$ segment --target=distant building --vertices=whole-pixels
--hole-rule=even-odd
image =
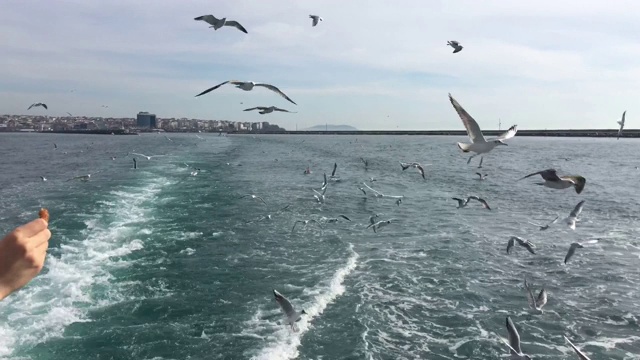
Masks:
[[[137,115],[137,127],[140,128],[155,128],[157,127],[156,120],[156,116],[155,114],[151,114],[147,112],[139,112]]]

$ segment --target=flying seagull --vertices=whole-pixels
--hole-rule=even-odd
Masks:
[[[277,93],[284,98],[294,104],[298,105],[280,90],[276,87],[272,85],[264,83],[247,82],[235,80],[228,80],[230,81],[225,81],[200,93],[196,97],[206,94],[216,89],[225,84],[229,83],[236,86],[236,87],[245,91],[250,91],[256,86],[264,87]]]
[[[574,186],[576,193],[580,194],[583,190],[586,183],[586,179],[581,176],[565,176],[559,177],[557,174],[555,169],[547,169],[527,175],[518,180],[522,180],[535,175],[541,175],[545,182],[535,184],[555,189],[565,189]]]
[[[54,150],[58,148],[57,144],[55,142],[54,145]]]
[[[295,311],[292,305],[287,298],[274,289],[273,292],[276,300],[280,306],[285,315],[287,320],[287,324],[290,325],[293,331],[296,332],[298,331],[297,326],[296,328],[295,323],[301,320],[301,315],[306,314],[305,310],[298,312]]]
[[[148,156],[143,154],[137,153],[132,153],[132,155],[136,155],[146,158],[147,160],[151,160],[152,158],[157,157],[166,156],[165,154],[161,155],[156,155]]]
[[[334,163],[334,167],[330,177],[328,178],[330,179],[337,182],[340,181],[340,178],[334,174],[336,174],[337,167],[337,163]]]
[[[551,225],[556,223],[559,217],[557,214],[556,218],[551,221],[545,225],[538,224],[530,222],[527,223],[531,224],[535,226],[538,226],[540,231],[543,231],[548,229]]]
[[[240,199],[248,197],[251,197],[253,199],[257,199],[264,203],[266,205],[267,205],[265,201],[260,197],[252,194],[246,194],[248,195],[244,195],[239,198]]]
[[[136,158],[133,158],[133,168],[136,169],[137,169],[137,162]]]
[[[511,251],[514,246],[516,241],[517,241],[519,245],[526,248],[531,254],[535,254],[535,245],[529,241],[521,238],[520,237],[512,236],[509,240],[507,246],[507,254],[510,254]]]
[[[468,197],[467,202],[472,199],[475,200],[476,200],[482,204],[484,208],[488,209],[486,210],[491,210],[491,209],[487,202],[483,199],[473,195]]]
[[[245,33],[248,33],[246,29],[240,24],[236,21],[230,20],[226,20],[226,18],[218,19],[212,15],[205,15],[197,17],[193,19],[199,21],[204,21],[211,25],[210,28],[213,27],[215,31],[224,26],[232,26]]]
[[[578,217],[582,211],[584,204],[585,200],[582,200],[576,205],[570,214],[564,221],[572,230],[575,230],[576,226],[576,222],[579,221]]]
[[[547,302],[547,294],[544,288],[540,291],[536,299],[531,288],[531,284],[527,283],[526,276],[524,282],[524,286],[527,292],[528,304],[531,309],[537,312],[542,313],[542,308]]]
[[[28,111],[29,110],[34,107],[42,107],[48,110],[48,108],[46,104],[42,103],[35,103],[33,104],[28,107]]]
[[[462,208],[466,206],[467,206],[468,203],[470,198],[468,198],[464,200],[459,198],[453,197],[452,198],[452,199],[457,201],[458,202],[458,206],[455,208]]]
[[[373,192],[375,197],[385,198],[389,198],[400,199],[405,197],[403,196],[399,196],[387,195],[380,193],[380,192],[373,189],[363,182],[363,183],[365,186],[366,187]]]
[[[363,189],[365,188],[359,187],[357,188],[364,194],[365,198],[367,194],[366,191]]]
[[[488,175],[489,174],[485,174],[483,175],[479,172],[474,173],[479,176],[478,180],[485,180]]]
[[[361,157],[360,160],[364,163],[365,167],[365,171],[367,169],[368,165],[368,161]]]
[[[420,172],[423,179],[427,179],[425,177],[424,169],[421,164],[415,162],[413,163],[406,163],[400,162],[401,166],[403,171],[409,168],[409,167],[413,167],[417,169]]]
[[[318,23],[319,21],[323,21],[322,17],[321,17],[317,15],[309,15],[309,19],[310,17],[312,20],[312,26],[315,27]]]
[[[510,348],[510,352],[511,356],[510,359],[515,360],[515,359],[522,360],[530,360],[531,358],[530,356],[523,353],[521,349],[520,338],[516,327],[508,315],[506,318],[506,325],[508,333],[508,342],[507,344]]]
[[[576,354],[577,354],[579,359],[582,360],[591,360],[590,358],[579,349],[565,336],[564,337],[565,339],[570,345],[573,349]]]
[[[367,228],[372,227],[374,232],[378,232],[376,231],[381,228],[390,224],[393,219],[389,220],[376,222],[367,226]]]
[[[624,126],[625,123],[626,109],[623,113],[622,118],[618,123],[620,126],[620,128],[617,135],[617,139],[619,139],[622,133]]]
[[[351,219],[344,215],[341,214],[337,216],[340,218],[338,218],[328,218],[324,220],[328,223],[334,223],[339,221],[341,219],[338,219],[341,218],[347,220],[347,221],[351,221]]]
[[[508,145],[503,142],[515,136],[517,132],[517,125],[514,125],[505,132],[495,138],[485,139],[478,124],[460,105],[449,93],[449,98],[451,103],[461,119],[467,131],[469,137],[472,143],[470,144],[462,143],[458,142],[457,145],[463,152],[475,152],[476,154],[472,155],[467,162],[468,164],[472,158],[480,154],[488,153],[494,148],[499,145]]]
[[[456,53],[460,52],[463,48],[464,47],[460,45],[458,41],[449,41],[448,40],[447,45],[451,46],[454,50],[453,53]]]
[[[44,176],[40,176],[40,177],[42,181],[47,181],[47,180]]]
[[[269,106],[271,107],[259,107],[249,108],[242,111],[246,111],[259,110],[259,114],[266,114],[271,113],[275,111],[292,113],[296,113],[297,112],[293,112],[283,109],[273,106]]]
[[[589,245],[597,243],[598,241],[596,238],[595,240],[591,240],[581,243],[575,242],[571,244],[569,249],[564,259],[564,263],[565,265],[574,254],[576,250],[576,249],[586,247],[583,245]]]

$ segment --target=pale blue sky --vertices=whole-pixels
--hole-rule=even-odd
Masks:
[[[152,111],[160,117],[182,117],[244,121],[268,121],[293,130],[319,124],[347,124],[362,129],[464,129],[447,99],[449,91],[485,129],[497,128],[498,117],[504,128],[517,123],[520,129],[551,128],[614,128],[622,112],[627,109],[627,128],[638,128],[634,114],[640,114],[640,24],[640,1],[565,0],[516,1],[510,0],[374,0],[360,1],[178,0],[46,1],[3,1],[0,18],[0,114],[25,114],[30,103],[45,102],[51,109],[29,110],[37,114],[133,117],[139,111]],[[298,103],[297,107],[264,88],[248,92],[225,86],[199,98],[193,96],[211,86],[229,79],[273,83]],[[239,21],[250,34],[228,27],[215,31],[193,17],[207,14]],[[262,115],[241,111],[248,107],[274,105],[299,113]],[[466,48],[454,55],[446,40],[458,40]],[[325,19],[316,27],[312,27],[308,14],[318,14]]]

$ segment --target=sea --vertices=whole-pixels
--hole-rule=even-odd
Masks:
[[[136,136],[0,133],[0,234],[36,218],[40,207],[49,209],[51,237],[45,268],[30,284],[0,302],[0,359],[325,359],[499,359],[508,357],[506,319],[510,315],[520,334],[523,351],[535,359],[577,359],[563,335],[593,359],[640,359],[640,209],[638,140],[630,139],[556,138],[515,137],[485,156],[479,169],[479,155],[470,162],[455,144],[468,138],[455,136],[410,136],[143,134]],[[561,175],[583,175],[587,180],[583,193],[537,186],[539,176],[518,180],[526,174],[549,168],[556,168]],[[287,324],[273,294],[274,289],[286,296],[297,310],[306,310],[295,331]],[[549,299],[542,314],[530,313],[523,283],[526,276],[536,293],[545,288]],[[580,200],[586,201],[575,231],[559,221],[544,232],[535,225],[566,217]],[[505,248],[511,235],[533,242],[535,255],[518,246],[508,255]],[[471,195],[486,198],[491,210],[474,201],[458,210],[454,198]],[[567,264],[562,263],[571,243],[599,240],[577,251]],[[335,165],[336,179],[329,179],[323,203],[314,198]],[[421,162],[426,180],[413,168],[403,171],[399,162]],[[374,232],[369,218],[378,213],[378,221],[392,221]],[[366,185],[384,195],[405,196],[399,204],[393,198],[377,197]],[[91,173],[89,182],[73,178]],[[489,175],[480,181],[477,172]]]

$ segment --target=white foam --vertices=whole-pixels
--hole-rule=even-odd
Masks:
[[[298,349],[302,337],[310,328],[312,319],[322,314],[326,307],[346,291],[343,283],[346,276],[350,274],[357,266],[357,260],[359,256],[353,249],[353,244],[350,244],[349,249],[351,253],[346,265],[338,270],[328,282],[320,284],[312,288],[305,292],[307,294],[315,294],[310,304],[301,307],[307,314],[296,324],[299,328],[299,332],[292,332],[290,327],[279,324],[274,329],[275,342],[268,345],[259,351],[258,355],[250,358],[256,360],[277,360],[292,359],[299,356]]]
[[[66,326],[72,323],[87,321],[87,313],[92,307],[108,305],[122,300],[122,294],[118,290],[121,285],[115,286],[110,283],[110,270],[117,267],[130,266],[129,262],[120,258],[144,247],[143,241],[132,237],[136,234],[134,223],[144,221],[145,209],[143,203],[153,199],[161,187],[159,183],[146,183],[144,189],[130,188],[125,191],[112,191],[113,201],[100,201],[93,217],[85,220],[86,230],[78,232],[76,237],[66,238],[56,234],[56,228],[51,229],[53,238],[59,237],[56,241],[62,243],[59,248],[50,250],[42,274],[34,279],[29,285],[5,299],[0,310],[0,357],[10,356],[17,348],[28,347],[62,335]],[[95,285],[106,285],[110,288],[106,299],[94,299],[92,290]],[[79,218],[86,215],[76,214]]]

